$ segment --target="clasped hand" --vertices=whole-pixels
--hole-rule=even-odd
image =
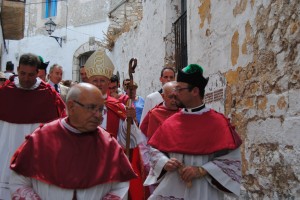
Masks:
[[[190,182],[195,178],[200,178],[207,174],[206,173],[206,172],[202,167],[200,171],[198,166],[186,166],[175,158],[172,158],[168,160],[168,162],[164,165],[164,169],[167,171],[173,171],[178,170],[179,174],[184,182]],[[202,171],[203,173],[200,172]]]

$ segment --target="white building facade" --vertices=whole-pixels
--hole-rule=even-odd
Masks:
[[[95,50],[100,48],[99,43],[103,38],[109,24],[107,14],[109,7],[108,1],[92,0],[74,0],[52,1],[27,0],[25,4],[25,25],[24,38],[20,40],[6,40],[6,49],[3,48],[2,53],[2,60],[1,65],[4,67],[7,61],[12,61],[15,65],[15,71],[20,56],[25,53],[33,53],[40,56],[44,59],[44,62],[50,61],[48,68],[52,65],[56,63],[62,66],[64,71],[63,76],[63,80],[79,80],[79,73],[78,73],[80,65],[83,65],[88,56]],[[52,35],[57,37],[62,38],[62,46],[53,38],[51,38],[45,28],[45,24],[50,18],[57,24],[56,28]],[[45,12],[48,8],[48,13]]]

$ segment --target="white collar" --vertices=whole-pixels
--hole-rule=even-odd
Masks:
[[[66,117],[62,119],[61,122],[64,127],[70,131],[76,134],[81,134],[81,132],[77,129],[69,125],[66,121],[66,118],[68,117]]]
[[[55,84],[50,80],[48,82],[53,88]],[[59,82],[58,84],[57,84],[59,88],[60,86]]]
[[[15,84],[17,88],[27,90],[33,90],[37,88],[40,84],[42,81],[40,78],[36,78],[36,83],[30,88],[23,88],[20,84],[19,79],[20,78],[16,77],[14,79],[14,84]]]
[[[205,106],[204,108],[199,110],[200,111],[191,111],[191,110],[196,108],[187,109],[182,109],[182,112],[185,114],[198,114],[196,115],[202,114],[206,112],[210,111],[210,108],[209,108]],[[197,108],[199,107],[195,107]]]
[[[204,108],[205,108],[205,104],[203,104],[201,105],[196,107],[190,108],[185,108],[183,109],[187,112],[195,112],[199,111]]]

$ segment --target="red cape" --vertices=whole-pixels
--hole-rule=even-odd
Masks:
[[[121,147],[115,139],[108,133],[99,127],[96,131],[79,134],[73,133],[62,126],[61,122],[61,118],[38,128],[30,135],[26,137],[26,141],[21,145],[14,155],[10,164],[11,169],[24,176],[33,178],[46,183],[55,185],[62,188],[71,189],[78,189],[89,188],[99,184],[110,182],[124,182],[136,177],[128,160]]]
[[[140,128],[143,133],[149,138],[151,138],[154,133],[157,129],[159,127],[160,127],[163,122],[168,118],[179,111],[179,109],[177,110],[170,110],[168,109],[161,103],[148,112],[141,124]]]
[[[126,106],[129,106],[128,104],[128,100],[130,99],[128,95],[126,94],[121,95],[118,99],[118,100]],[[132,105],[131,106],[134,107],[135,107],[134,104],[134,100],[132,100]]]
[[[13,81],[7,81],[4,86],[0,88],[0,120],[2,120],[11,123],[21,124],[44,123],[51,121],[60,117],[65,116],[65,104],[57,93],[52,89],[50,85],[43,82],[34,90],[28,90],[17,88]]]
[[[188,114],[181,112],[175,114],[167,119],[154,134],[148,144],[161,151],[197,155],[207,155],[222,150],[232,150],[238,148],[242,142],[240,138],[237,134],[227,118],[224,115],[213,110],[211,110],[200,115]]]
[[[105,99],[105,104],[108,109],[107,116],[107,125],[106,130],[110,133],[116,138],[117,136],[118,131],[119,127],[119,120],[125,120],[126,118],[126,111],[122,103],[120,102],[116,99],[112,97],[108,96],[106,100]]]
[[[118,117],[122,119],[123,120],[127,119],[126,118],[126,112],[125,108],[122,103],[118,100],[112,97],[108,96],[106,100],[105,99],[105,104],[107,107],[107,108],[111,110],[118,115]]]
[[[139,148],[140,147],[136,147],[136,148],[130,150],[131,157],[130,162],[135,172],[138,176],[137,178],[130,180],[129,194],[129,198],[127,199],[134,200],[141,200],[146,199],[150,196],[149,195],[147,191],[143,191],[146,189],[143,186],[144,179],[143,178],[142,160],[140,155]],[[120,119],[125,120],[126,118],[126,111],[121,101],[110,96],[108,96],[106,100],[106,105],[108,109],[107,118],[107,130],[110,134],[111,133],[116,139],[119,126],[119,121]]]
[[[129,96],[125,94],[121,94],[123,95],[119,95],[121,96],[117,99],[124,104],[125,106],[128,100],[129,100]]]

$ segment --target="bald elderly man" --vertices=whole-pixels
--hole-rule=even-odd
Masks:
[[[10,182],[10,188],[13,199],[43,199],[54,200],[87,199],[91,200],[108,199],[126,199],[129,186],[128,181],[136,176],[122,148],[114,138],[107,132],[99,126],[103,120],[102,113],[103,113],[104,101],[101,91],[96,87],[87,83],[81,83],[72,87],[67,96],[67,110],[68,116],[51,122],[37,128],[26,140],[19,148],[14,155],[10,166],[13,171]]]
[[[171,81],[173,82],[169,82],[165,83],[162,89],[162,97],[164,101],[158,105],[148,112],[142,123],[140,127],[142,131],[147,137],[149,140],[159,126],[168,118],[179,111],[179,109],[176,103],[174,92],[175,88],[177,84],[175,81]]]
[[[175,81],[170,81],[172,82],[167,82],[163,85],[161,94],[163,99],[163,102],[159,104],[149,111],[142,122],[140,126],[141,131],[144,133],[147,138],[147,140],[149,140],[155,132],[162,124],[165,120],[174,114],[180,111],[180,110],[176,104],[174,92],[175,88],[177,84]],[[148,175],[150,166],[150,147],[151,146],[147,145],[147,141],[142,144],[140,144],[141,155],[142,155],[145,168],[145,174]],[[151,194],[155,188],[155,186],[150,186],[149,190]]]

